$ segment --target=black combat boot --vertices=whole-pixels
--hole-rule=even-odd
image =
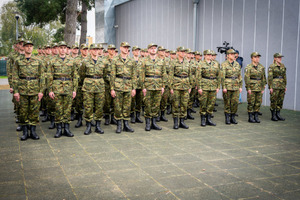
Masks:
[[[157,119],[156,117],[156,122],[160,122],[160,115],[158,115]]]
[[[230,115],[229,117],[230,114],[229,113],[225,113],[225,124],[231,125],[229,124],[231,124],[230,119]]]
[[[167,115],[170,115],[172,111],[171,109],[171,105],[167,105]]]
[[[180,118],[180,122],[179,126],[180,128],[189,129],[189,127],[184,123],[184,119],[182,118]]]
[[[60,138],[62,135],[62,123],[58,123],[56,124],[57,130],[57,131],[54,137],[56,138]]]
[[[205,115],[201,115],[201,126],[205,127],[206,125],[206,116]]]
[[[100,120],[96,120],[96,123],[95,132],[100,134],[104,134],[104,131],[101,129],[100,124],[101,126],[101,121]]]
[[[248,117],[249,115],[248,122],[253,123],[255,123],[255,120],[253,118],[253,113],[249,112],[248,113]]]
[[[18,125],[18,128],[17,126],[16,131],[22,131],[23,126],[22,125]]]
[[[47,128],[52,129],[56,128],[55,127],[55,117],[54,116],[50,116],[50,126]]]
[[[128,120],[123,120],[124,125],[123,130],[123,131],[128,132],[134,132],[134,128],[133,130],[129,125]]]
[[[110,124],[116,124],[117,126],[117,120],[114,118],[114,114],[111,114],[111,120]]]
[[[78,120],[75,126],[75,128],[78,128],[82,126],[83,125],[82,122],[83,116],[82,118],[82,113],[79,113],[78,116]]]
[[[262,115],[262,113],[260,112],[258,112],[258,115]]]
[[[212,126],[216,126],[216,124],[212,122],[211,118],[211,114],[207,114],[207,117],[206,124]]]
[[[156,124],[157,117],[153,117],[152,120],[151,129],[157,130],[161,130],[163,129]]]
[[[193,112],[191,111],[193,110],[189,109],[187,111],[187,119],[195,120],[194,119],[194,118],[191,113]]]
[[[272,115],[271,120],[274,121],[278,121],[278,119],[276,115],[276,111],[275,110],[271,110],[271,117]]]
[[[135,123],[136,122],[135,113],[133,111],[130,115],[130,120],[131,118],[130,122],[132,123]]]
[[[216,104],[215,102],[214,106],[218,106],[217,102]]]
[[[260,123],[260,121],[258,117],[258,112],[254,112],[254,119],[256,123]]]
[[[179,128],[178,125],[178,117],[174,117],[173,119],[174,123],[173,129],[178,129]]]
[[[97,125],[93,122],[95,121],[91,121],[91,126],[94,127]]]
[[[104,125],[109,125],[110,123],[110,116],[108,115],[104,115],[105,122]]]
[[[23,134],[24,135],[20,137],[20,140],[24,141],[27,140],[28,136],[28,126],[26,125],[22,125]]]
[[[167,120],[165,116],[165,111],[161,111],[161,113],[160,120],[166,122],[168,122],[168,118]]]
[[[190,108],[192,113],[196,113],[196,111],[193,107],[191,108]]]
[[[151,130],[150,123],[150,118],[145,118],[146,124],[145,129],[146,131],[150,131]]]
[[[49,120],[49,116],[47,110],[44,111],[44,116],[43,114],[44,118],[43,117],[42,122],[47,122]],[[42,116],[42,115],[41,114],[41,116]]]
[[[74,109],[72,107],[71,112],[71,121],[74,121],[75,115]]]
[[[276,115],[278,120],[280,121],[284,121],[285,119],[286,118],[282,118],[280,114],[280,110],[278,111],[276,111]]]
[[[117,132],[118,134],[121,133],[122,129],[122,125],[121,120],[116,120],[117,124],[116,134]]]
[[[86,122],[86,130],[84,131],[84,135],[88,135],[92,132],[91,129],[91,122]]]
[[[31,125],[30,128],[30,132],[31,132],[30,136],[33,140],[37,140],[40,139],[38,135],[36,133],[36,126]]]
[[[68,123],[64,123],[64,134],[68,137],[73,137],[74,136],[69,129],[70,124]]]
[[[216,108],[214,106],[213,112],[217,112]]]
[[[230,122],[233,124],[238,124],[238,123],[235,118],[236,114],[234,113],[233,113],[229,116],[231,116],[231,118]]]
[[[140,112],[136,111],[136,123],[143,123],[143,121],[140,117]]]

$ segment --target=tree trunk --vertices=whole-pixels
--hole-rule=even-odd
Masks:
[[[66,21],[65,26],[64,39],[67,44],[71,46],[74,45],[76,37],[76,30],[77,12],[78,0],[67,0],[66,15]]]
[[[80,44],[78,45],[85,43],[86,43],[87,27],[87,5],[85,0],[81,0],[82,2],[81,20],[81,29]]]

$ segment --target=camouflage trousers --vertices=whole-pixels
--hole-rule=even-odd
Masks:
[[[130,119],[131,101],[131,92],[129,92],[115,91],[116,95],[116,96],[114,99],[114,110],[115,114],[114,116],[116,120],[120,120],[125,119],[123,120],[128,120]]]
[[[173,106],[172,104],[173,112],[172,114],[174,119],[174,117],[185,118],[187,115],[187,109],[189,98],[189,94],[188,90],[174,90],[173,97]]]
[[[251,95],[250,96],[248,92],[247,95],[247,100],[248,104],[247,108],[248,112],[259,112],[261,104],[262,104],[262,99],[263,93],[262,95],[261,91],[251,91]]]
[[[203,90],[202,95],[201,94],[199,98],[200,106],[200,115],[212,114],[214,109],[214,107],[216,100],[216,90],[211,91],[205,90]]]
[[[145,102],[145,110],[144,114],[145,118],[149,118],[158,117],[158,114],[160,106],[161,99],[162,95],[161,94],[161,90],[147,90],[147,92],[144,100]]]
[[[280,111],[282,108],[285,95],[285,89],[273,89],[273,93],[271,94],[270,95],[270,99],[271,105],[270,103],[271,110],[273,110]]]
[[[134,111],[141,112],[142,108],[143,100],[144,98],[143,93],[141,89],[136,89],[136,94],[133,98],[132,96],[131,109],[131,113],[132,113],[136,112]]]
[[[195,88],[196,87],[192,88],[190,93],[189,96],[188,109],[191,109],[193,107],[193,103],[194,103],[196,97],[197,91]]]
[[[82,87],[79,87],[77,91],[75,99],[74,98],[73,103],[75,107],[75,111],[79,114],[83,114],[83,94]]]
[[[230,114],[234,114],[236,113],[238,109],[239,97],[239,90],[227,90],[227,91],[225,94],[223,91],[224,108],[224,112]]]
[[[48,89],[44,89],[46,90],[43,92],[43,97],[41,101],[41,105],[40,108],[43,112],[44,111],[47,109],[47,104],[48,98],[45,97],[47,97],[49,93]]]
[[[38,101],[38,95],[31,96],[21,95],[20,96],[20,114],[19,118],[20,122],[20,125],[33,125],[35,126],[38,122],[39,124],[39,117],[40,101]]]
[[[57,93],[54,99],[55,105],[55,123],[70,123],[71,121],[71,114],[72,100],[72,96],[70,95],[59,95]]]
[[[104,95],[105,97],[104,91],[100,93],[97,93],[83,92],[83,102],[85,111],[84,114],[84,118],[87,122],[91,122],[93,119],[97,121],[102,119],[103,115]],[[95,113],[94,116],[93,118],[93,113]]]
[[[46,103],[47,105],[46,106],[48,111],[48,115],[53,116],[55,116],[55,102],[54,100],[50,98],[49,93],[47,95],[42,98],[45,98],[46,99]]]
[[[14,111],[16,115],[17,120],[18,119],[20,115],[20,102],[17,102],[12,94],[12,101],[14,105]]]
[[[109,115],[113,113],[114,107],[114,101],[113,103],[114,99],[112,97],[110,91],[111,93],[109,82],[105,82],[105,98],[104,107],[103,109],[104,115]]]
[[[170,99],[171,95],[170,92],[170,88],[166,86],[164,90],[164,92],[162,96],[160,108],[161,111],[165,111],[167,107],[170,103]]]

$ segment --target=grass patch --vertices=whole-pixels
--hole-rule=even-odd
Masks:
[[[5,79],[9,77],[6,76],[0,76],[0,79]]]

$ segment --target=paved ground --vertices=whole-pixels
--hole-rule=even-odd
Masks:
[[[241,104],[239,111],[239,125],[224,125],[223,105],[220,100],[218,110],[214,117],[217,127],[200,127],[200,121],[199,116],[195,114],[196,120],[186,121],[191,129],[187,130],[180,129],[176,131],[172,129],[171,115],[168,123],[160,122],[163,131],[144,132],[144,125],[134,124],[135,133],[114,134],[115,126],[104,126],[105,135],[101,135],[94,133],[88,136],[83,135],[84,127],[75,130],[73,121],[71,128],[76,137],[53,139],[55,131],[47,129],[48,123],[42,123],[36,128],[41,138],[39,141],[28,140],[22,143],[19,139],[21,134],[15,131],[16,126],[12,111],[11,96],[3,89],[0,93],[0,155],[0,199],[10,200],[30,199],[53,199],[57,200],[62,199],[153,199],[210,199],[214,200],[223,199],[289,199],[293,200],[300,199],[300,112],[283,110],[282,115],[287,118],[285,122],[270,122],[270,114],[267,106],[262,109],[261,124],[251,124],[247,122],[246,109],[246,104]]]

